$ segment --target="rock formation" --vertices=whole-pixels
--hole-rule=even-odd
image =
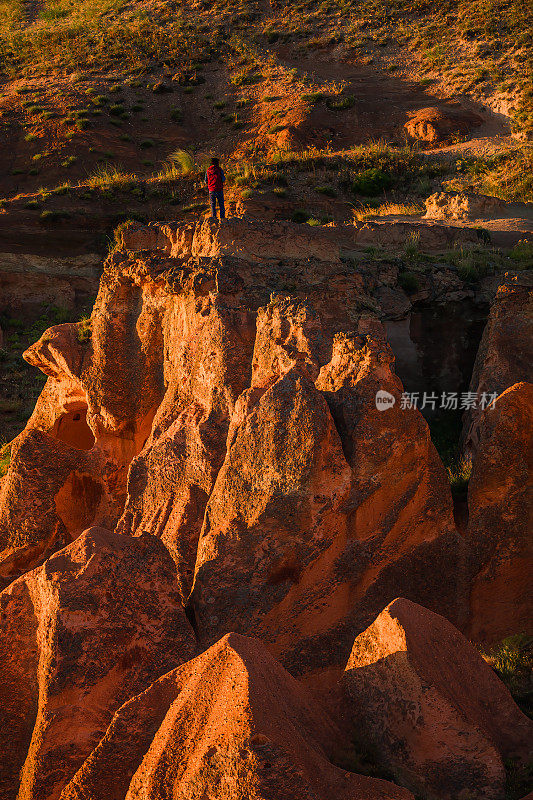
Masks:
[[[322,325],[305,309],[279,300],[259,312],[251,389],[240,398],[229,433],[227,455],[208,504],[198,552],[191,604],[199,616],[200,635],[212,642],[230,627],[271,641],[275,653],[298,675],[331,665],[342,665],[354,636],[400,588],[429,603],[446,606],[448,615],[455,617],[455,594],[433,584],[431,574],[421,563],[457,563],[459,545],[452,522],[450,496],[425,423],[418,412],[399,409],[400,383],[391,370],[392,357],[378,323],[360,326],[369,332],[356,336],[340,332],[328,343]],[[386,411],[376,409],[376,392],[385,391],[397,402]]]
[[[470,390],[476,393],[480,401],[484,396],[487,400],[501,394],[504,390],[521,381],[533,382],[533,273],[528,271],[523,273],[508,274],[496,294],[477,354],[470,386]],[[475,452],[478,441],[478,430],[483,409],[478,406],[465,415],[463,438],[465,450]]]
[[[454,136],[463,136],[468,133],[474,128],[482,125],[483,121],[479,114],[459,108],[455,109],[440,107],[429,107],[420,109],[412,113],[409,120],[404,126],[405,130],[410,137],[427,145],[434,145],[449,142]]]
[[[49,377],[28,425],[12,444],[10,468],[0,482],[0,579],[7,588],[0,596],[0,706],[4,706],[0,800],[100,800],[104,786],[109,798],[212,797],[330,798],[410,798],[408,792],[334,766],[346,740],[302,686],[334,693],[349,657],[345,682],[362,711],[394,706],[381,751],[405,786],[444,798],[447,786],[462,786],[500,800],[504,777],[502,758],[517,751],[527,731],[507,695],[450,623],[485,643],[527,627],[528,521],[524,512],[531,480],[528,450],[533,388],[524,381],[529,351],[527,275],[499,289],[472,380],[475,390],[498,393],[497,402],[467,423],[474,465],[469,495],[470,521],[461,536],[455,528],[449,483],[422,414],[401,402],[402,388],[379,315],[394,316],[412,302],[399,289],[394,255],[381,265],[357,258],[357,248],[371,241],[405,242],[409,226],[398,231],[384,223],[320,228],[237,219],[218,225],[209,222],[125,227],[120,244],[108,257],[90,322],[53,326],[24,356]],[[441,300],[462,290],[460,280],[443,270],[424,281]],[[465,701],[479,668],[481,685],[496,698],[483,717],[478,694]],[[412,702],[421,709],[419,738],[408,712],[401,726],[396,716]],[[429,226],[434,247],[453,240],[448,228]],[[431,713],[447,730],[443,746],[431,739]],[[458,655],[450,667],[441,653],[446,646]],[[464,659],[470,683],[463,689],[459,667]],[[397,757],[400,745],[407,754],[402,768]],[[516,739],[506,734],[513,719]]]
[[[5,800],[55,800],[104,734],[116,710],[133,695],[144,690],[163,673],[193,657],[195,641],[183,611],[176,585],[175,565],[157,538],[147,535],[134,539],[93,527],[42,566],[15,581],[0,596],[0,705],[3,714],[0,729],[0,799]]]
[[[437,192],[426,199],[425,203],[426,211],[425,217],[429,219],[440,219],[444,220],[455,219],[480,219],[493,216],[505,216],[509,207],[508,203],[496,197],[465,192]]]
[[[533,528],[532,505],[533,464],[531,454],[531,433],[533,429],[533,384],[520,382],[505,390],[484,413],[480,423],[478,448],[468,489],[469,522],[466,534],[470,556],[470,618],[469,634],[475,641],[492,642],[503,638],[510,632],[532,632],[533,608],[530,586],[533,569],[533,546],[531,532]]]
[[[77,300],[95,296],[98,287],[101,259],[97,253],[71,253],[69,258],[50,257],[48,253],[60,250],[60,236],[54,241],[49,235],[46,241],[39,244],[34,241],[40,237],[34,230],[29,238],[27,230],[7,232],[3,230],[1,235],[2,249],[11,246],[11,252],[0,252],[0,313],[9,310],[24,314],[48,303],[63,308],[73,309]],[[31,252],[20,252],[25,249]]]
[[[527,758],[528,743],[533,735],[533,724],[515,705],[508,691],[473,647],[442,617],[404,599],[398,599],[385,608],[370,627],[356,638],[343,679],[352,701],[355,729],[369,736],[381,759],[392,770],[403,785],[422,795],[444,799],[465,796],[494,800],[503,797],[505,785],[504,760],[510,757]]]
[[[225,637],[193,661],[170,672],[120,708],[103,738],[61,795],[61,800],[88,800],[105,795],[106,800],[150,800],[171,796],[177,800],[194,800],[207,797],[254,800],[269,797],[279,800],[396,800],[411,800],[409,792],[385,781],[359,776],[333,766],[328,759],[341,747],[339,731],[313,699],[270,655],[259,641],[232,634]]]
[[[49,377],[26,429],[13,443],[10,469],[2,484],[0,499],[0,576],[5,584],[22,572],[42,562],[46,556],[76,538],[85,528],[96,523],[114,528],[124,506],[128,465],[146,439],[160,397],[158,382],[163,380],[155,368],[151,373],[146,360],[161,357],[156,342],[146,342],[133,353],[130,349],[132,319],[137,322],[127,304],[135,303],[134,292],[124,298],[117,287],[112,308],[96,313],[92,338],[79,324],[63,324],[50,329],[25,354],[26,361],[40,368]],[[119,351],[124,362],[119,374],[115,367]]]
[[[218,227],[208,220],[196,226],[134,226],[123,232],[123,245],[107,260],[89,330],[66,324],[50,329],[25,355],[50,376],[27,429],[14,444],[12,464],[3,484],[2,526],[4,550],[1,569],[6,582],[76,537],[89,524],[114,527],[123,509],[118,531],[134,536],[147,531],[160,537],[175,559],[183,601],[195,583],[189,607],[203,642],[210,644],[232,629],[263,636],[296,673],[325,667],[324,652],[341,667],[355,634],[393,597],[401,592],[456,617],[456,587],[451,580],[445,593],[425,564],[436,561],[449,571],[457,570],[460,542],[454,529],[447,481],[422,418],[415,410],[399,410],[400,384],[392,369],[393,358],[378,321],[364,320],[364,277],[342,260],[340,247],[355,231],[316,230],[274,223],[264,226],[239,219]],[[376,410],[375,397],[379,389],[393,395],[396,405],[384,412]],[[40,474],[46,458],[54,467],[47,480],[33,486],[26,477]],[[226,558],[238,565],[232,573],[223,565]],[[270,300],[274,286],[285,293]]]

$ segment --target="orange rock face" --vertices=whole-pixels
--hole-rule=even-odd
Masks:
[[[515,705],[508,691],[477,652],[446,619],[406,600],[400,598],[391,603],[355,641],[346,669],[343,681],[352,700],[355,727],[369,735],[381,758],[393,771],[403,785],[422,795],[446,799],[468,794],[471,798],[502,798],[504,793],[505,773],[502,761],[509,757],[526,757],[528,744],[533,734],[533,724]]]
[[[479,397],[497,395],[516,383],[523,381],[533,382],[533,311],[532,278],[530,272],[507,277],[497,291],[477,354],[470,387]],[[477,407],[465,415],[463,438],[465,450],[475,453],[478,444],[479,432],[482,411]]]
[[[10,467],[0,486],[0,603],[1,800],[140,800],[228,798],[387,800],[411,797],[408,792],[334,767],[347,741],[297,681],[333,691],[350,657],[345,680],[362,720],[405,785],[444,799],[465,788],[491,800],[502,794],[504,757],[517,753],[529,729],[496,679],[440,613],[474,638],[489,641],[527,627],[528,492],[531,482],[532,385],[522,382],[523,361],[513,356],[511,315],[519,308],[524,335],[525,282],[500,289],[476,372],[476,385],[501,393],[496,404],[476,419],[469,525],[464,538],[455,530],[449,482],[421,413],[400,404],[402,389],[378,314],[376,296],[394,304],[397,269],[391,262],[382,277],[352,260],[354,244],[388,232],[380,227],[313,228],[233,219],[218,226],[207,220],[200,223],[132,226],[107,261],[90,324],[55,326],[27,351],[26,359],[49,376],[28,426],[12,445]],[[484,711],[482,693],[492,697]]]
[[[18,579],[0,595],[0,705],[3,714],[0,729],[0,797],[4,800],[55,800],[100,739],[120,705],[171,668],[190,659],[194,652],[194,638],[179,601],[174,564],[159,540],[146,535],[136,540],[93,527],[39,568]]]
[[[449,141],[453,136],[465,134],[482,124],[483,120],[478,114],[462,109],[455,111],[449,109],[434,107],[419,109],[404,126],[407,133],[411,138],[429,145],[433,145]]]
[[[198,800],[209,797],[231,800],[260,800],[265,797],[281,800],[413,800],[409,792],[385,781],[359,776],[336,767],[328,760],[340,746],[339,731],[306,691],[272,658],[259,641],[230,634],[194,660],[162,677],[148,689],[121,707],[103,738],[61,795],[61,800],[88,800],[105,796],[107,800],[152,800],[170,796],[178,800]]]
[[[533,385],[529,383],[518,383],[504,391],[486,411],[481,419],[478,448],[469,485],[468,498],[470,513],[467,535],[470,555],[471,582],[469,635],[477,641],[490,642],[504,638],[510,632],[533,632],[533,603],[531,595],[531,576],[533,572],[533,546],[531,534],[533,527],[531,496],[533,473],[531,434],[533,430]]]
[[[100,289],[110,302],[93,314],[95,320],[89,340],[81,341],[80,327],[75,324],[60,325],[50,329],[25,354],[26,360],[41,369],[49,378],[25,430],[15,441],[12,448],[12,461],[0,493],[0,577],[4,585],[23,572],[39,564],[51,553],[73,540],[87,527],[97,523],[113,529],[124,507],[128,464],[140,450],[149,433],[152,419],[162,395],[158,394],[162,380],[158,366],[160,347],[148,335],[133,357],[129,342],[139,337],[134,331],[137,317],[133,317],[129,306],[136,303],[133,293],[121,292],[114,284]]]
[[[458,568],[461,544],[454,527],[447,480],[420,413],[398,408],[402,385],[392,370],[393,358],[379,323],[361,314],[365,278],[341,260],[342,247],[353,247],[355,229],[306,229],[284,223],[261,224],[235,219],[220,227],[207,220],[199,225],[134,227],[124,233],[124,249],[113,252],[106,264],[87,342],[76,326],[59,326],[47,332],[25,357],[50,376],[31,422],[16,444],[14,460],[4,483],[0,520],[3,554],[0,569],[6,583],[76,537],[89,524],[105,524],[133,537],[149,531],[161,539],[176,562],[179,588],[205,646],[232,630],[263,637],[294,674],[307,674],[333,666],[341,670],[355,636],[396,594],[403,593],[456,619]],[[376,409],[376,393],[384,391],[395,404],[383,411]],[[47,480],[39,480],[47,460],[51,467]],[[272,295],[272,287],[287,287],[286,294]]]
[[[450,498],[441,466],[420,413],[399,408],[400,383],[391,369],[392,356],[379,323],[361,323],[362,335],[338,333],[329,341],[319,320],[303,306],[276,299],[259,313],[251,386],[239,399],[230,425],[226,457],[207,506],[198,552],[195,581],[190,603],[196,614],[201,639],[211,643],[231,628],[263,638],[293,674],[306,674],[345,662],[354,637],[399,589],[455,615],[456,596],[453,579],[447,588],[436,582],[429,562],[451,570],[457,561],[460,544],[452,521]],[[388,392],[395,405],[383,411],[376,409],[376,392]]]

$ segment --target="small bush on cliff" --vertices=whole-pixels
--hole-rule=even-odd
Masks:
[[[310,217],[309,213],[303,210],[295,210],[292,216],[292,221],[296,223],[301,224],[305,223]]]
[[[101,167],[92,175],[87,178],[85,184],[88,188],[95,189],[106,189],[110,187],[125,191],[135,187],[136,178],[135,174],[127,173],[122,172],[115,167],[107,165]]]
[[[486,658],[501,679],[506,685],[517,703],[525,713],[533,717],[533,680],[532,676],[533,660],[533,637],[523,633],[507,637],[500,642]]]
[[[378,168],[370,168],[359,173],[355,178],[352,184],[352,189],[355,193],[370,197],[375,196],[381,193],[392,186],[392,179],[389,174]]]
[[[89,342],[91,338],[92,330],[92,321],[90,316],[83,316],[78,323],[78,331],[77,336],[78,340],[81,344],[85,344]]]
[[[419,232],[411,232],[406,238],[404,246],[404,258],[409,264],[418,261],[420,254],[420,236]]]
[[[327,101],[327,107],[331,110],[339,111],[348,109],[352,108],[355,104],[355,98],[351,95],[346,95],[344,96],[339,96],[335,98],[332,98]]]
[[[533,241],[525,240],[520,240],[510,252],[510,256],[514,263],[516,269],[529,269],[533,268]]]
[[[533,784],[533,761],[524,764],[515,759],[507,759],[504,763],[506,771],[506,781],[505,800],[521,800],[530,791]]]
[[[474,283],[480,280],[487,275],[492,273],[499,258],[499,254],[489,248],[467,248],[461,247],[452,254],[451,261],[457,268],[457,272],[462,281],[469,283]]]
[[[46,210],[41,213],[40,218],[41,223],[45,225],[52,224],[54,223],[70,217],[70,213],[65,210],[61,210]]]
[[[134,224],[134,219],[127,219],[118,224],[113,233],[113,238],[110,244],[110,250],[113,250],[115,247],[122,248],[124,247],[124,235],[128,228]]]
[[[318,193],[328,197],[335,198],[337,195],[337,193],[333,187],[328,185],[316,186],[314,190]]]
[[[11,446],[8,444],[0,448],[0,477],[3,477],[7,472],[9,468],[11,457]]]
[[[194,157],[188,152],[179,148],[169,156],[169,160],[181,169],[181,174],[186,175],[194,171],[195,166],[194,161]]]
[[[472,462],[471,458],[461,457],[453,460],[447,468],[447,471],[452,493],[456,497],[463,497],[467,495],[468,485],[472,471]]]
[[[419,290],[419,281],[418,276],[414,273],[410,271],[402,271],[398,277],[398,281],[403,290],[408,294],[412,294]]]

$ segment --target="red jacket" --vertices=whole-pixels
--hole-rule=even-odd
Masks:
[[[210,192],[222,190],[225,179],[223,170],[219,167],[212,165],[207,169],[206,177],[206,181]]]

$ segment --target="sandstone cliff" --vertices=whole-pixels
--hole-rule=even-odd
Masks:
[[[255,226],[240,220],[218,228],[206,220],[201,226],[132,228],[124,234],[124,247],[115,251],[106,263],[87,338],[72,324],[52,328],[25,356],[50,377],[28,426],[15,445],[13,462],[3,486],[2,526],[4,543],[3,574],[8,580],[77,536],[89,524],[117,525],[120,533],[137,536],[147,531],[161,538],[177,564],[179,587],[201,641],[209,645],[230,630],[261,636],[296,674],[343,664],[355,634],[399,592],[457,618],[457,589],[454,576],[459,568],[461,543],[454,527],[447,480],[420,413],[399,408],[401,385],[393,370],[393,357],[378,320],[363,313],[363,277],[341,258],[334,230],[287,231],[287,225]],[[396,404],[385,412],[376,409],[376,391],[389,391]],[[45,481],[28,482],[27,474],[38,476],[46,459],[52,466]]]
[[[510,695],[478,653],[444,618],[402,598],[391,603],[355,641],[343,679],[352,702],[351,708],[356,729],[369,735],[383,762],[389,766],[403,785],[424,796],[447,799],[467,795],[473,798],[502,798],[505,790],[504,760],[511,758],[528,759],[528,741],[533,735],[533,723],[515,705]]]
[[[195,644],[176,589],[174,564],[159,541],[147,535],[134,539],[93,527],[39,568],[19,579],[0,595],[1,620],[0,637],[0,705],[2,709],[0,787],[1,800],[54,800],[98,742],[120,705],[169,669],[192,658]]]
[[[530,485],[531,385],[524,382],[527,366],[490,333],[507,327],[507,302],[525,303],[521,284],[499,290],[476,375],[495,362],[497,401],[476,418],[475,460],[469,495],[470,520],[465,532],[456,531],[448,479],[421,413],[400,403],[402,388],[376,305],[368,300],[381,278],[348,256],[352,231],[236,221],[218,227],[207,220],[200,224],[131,226],[107,260],[90,322],[52,327],[24,356],[49,377],[27,427],[13,443],[10,467],[1,482],[0,527],[1,626],[4,759],[0,781],[0,800],[100,800],[104,785],[111,798],[268,797],[408,798],[410,793],[333,766],[346,738],[301,686],[335,691],[349,657],[350,686],[369,685],[368,696],[383,695],[381,671],[363,660],[360,642],[394,610],[427,607],[402,616],[403,630],[419,624],[429,650],[442,637],[471,658],[471,648],[449,624],[484,642],[527,629],[528,522],[525,516]],[[475,732],[475,717],[458,722],[454,696],[443,701],[456,733],[449,737],[449,761],[462,765],[466,789],[479,774],[494,800],[502,797],[505,753],[491,735],[507,702],[491,707],[488,728]],[[411,661],[411,672],[392,673],[402,707],[411,704],[419,670]],[[413,766],[394,773],[408,788],[433,790],[408,776],[420,767],[416,748],[403,729],[389,735],[410,742]],[[436,748],[435,773],[445,771],[446,754]],[[391,292],[397,291],[393,267],[386,278]],[[521,337],[527,316],[514,317]]]

